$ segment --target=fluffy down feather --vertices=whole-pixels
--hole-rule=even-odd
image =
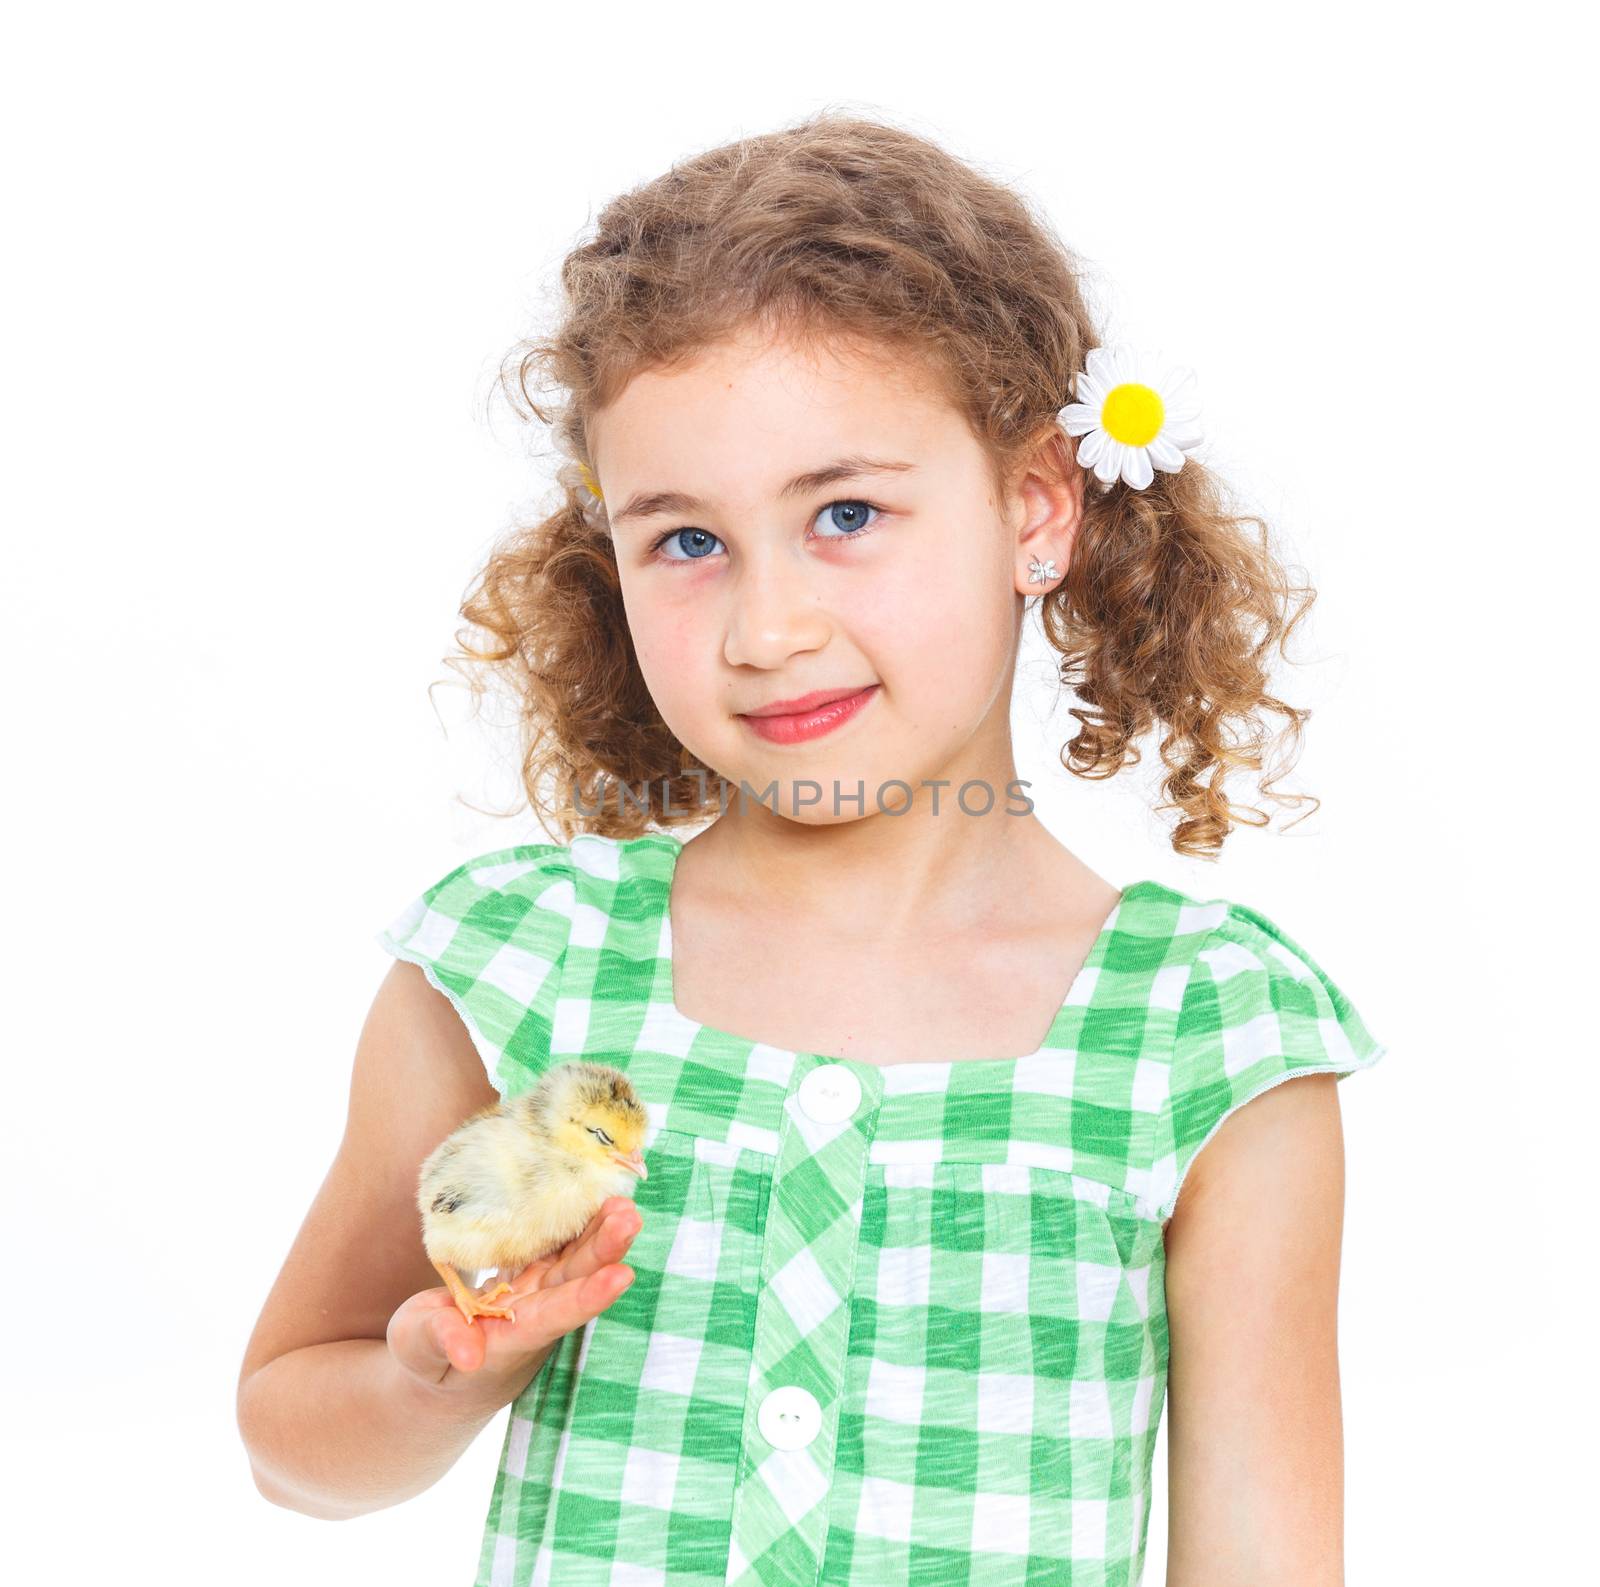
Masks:
[[[512,1317],[512,1312],[485,1304],[512,1287],[505,1280],[536,1259],[559,1249],[579,1233],[607,1197],[631,1192],[647,1174],[641,1150],[649,1116],[623,1072],[607,1065],[573,1060],[546,1070],[530,1089],[470,1116],[428,1155],[420,1168],[417,1199],[425,1248],[469,1323],[474,1315]],[[488,1297],[472,1292],[460,1271],[499,1268],[501,1281]]]

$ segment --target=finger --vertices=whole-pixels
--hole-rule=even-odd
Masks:
[[[544,1288],[551,1288],[575,1278],[581,1278],[622,1259],[642,1226],[642,1215],[630,1197],[608,1197],[577,1241],[558,1254],[539,1281]]]
[[[540,1259],[546,1271],[569,1259],[580,1250],[593,1243],[606,1221],[609,1214],[633,1206],[629,1198],[618,1195],[608,1197],[596,1208],[583,1228],[564,1245]]]
[[[582,1230],[564,1245],[535,1259],[518,1272],[508,1275],[514,1292],[531,1291],[543,1287],[551,1287],[621,1257],[637,1231],[637,1225],[621,1240],[609,1239],[597,1247],[596,1241],[609,1213],[633,1207],[630,1197],[614,1196],[607,1198],[595,1212]]]
[[[457,1331],[465,1326],[453,1299],[444,1288],[419,1292],[410,1298],[396,1312],[389,1323],[388,1338],[391,1350],[407,1369],[419,1377],[432,1382],[440,1381],[452,1364],[451,1353],[461,1354]]]
[[[608,1211],[626,1198],[610,1197],[597,1208],[583,1228],[563,1245],[534,1259],[516,1273],[501,1273],[512,1285],[514,1291],[534,1289],[556,1265],[571,1256],[585,1240],[591,1239]]]
[[[634,1281],[635,1271],[625,1265],[614,1263],[548,1288],[503,1297],[504,1303],[516,1312],[516,1323],[510,1326],[506,1339],[517,1348],[543,1349],[561,1337],[581,1327],[616,1300]]]
[[[486,1345],[482,1324],[493,1319],[480,1318],[470,1326],[452,1301],[449,1309],[436,1311],[428,1320],[427,1329],[432,1346],[439,1354],[441,1362],[462,1372],[475,1372],[483,1363]]]

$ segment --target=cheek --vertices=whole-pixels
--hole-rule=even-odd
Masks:
[[[644,598],[624,580],[623,601],[630,636],[642,671],[652,687],[659,682],[667,686],[673,676],[686,666],[692,665],[697,649],[693,609],[678,603]]]
[[[849,631],[884,672],[885,681],[904,695],[949,688],[952,680],[966,679],[963,687],[983,693],[996,669],[1005,666],[1015,614],[1015,592],[1008,580],[1008,571],[978,536],[952,537],[951,543],[914,558],[881,565],[871,585],[859,591],[848,620]]]
[[[663,600],[629,600],[625,585],[624,602],[630,634],[644,684],[664,721],[684,742],[700,738],[697,721],[714,706],[718,696],[717,664],[720,651],[710,603]]]

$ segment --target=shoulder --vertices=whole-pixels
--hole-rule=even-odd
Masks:
[[[1163,888],[1184,926],[1183,948],[1170,968],[1181,980],[1153,1132],[1149,1188],[1163,1219],[1170,1218],[1186,1173],[1200,1151],[1228,1118],[1257,1096],[1296,1075],[1326,1073],[1340,1077],[1375,1065],[1387,1050],[1372,1035],[1347,992],[1299,939],[1261,909],[1229,899],[1201,899]]]
[[[576,935],[587,942],[595,920],[641,913],[670,882],[675,837],[653,832],[628,840],[583,833],[564,843],[535,842],[499,848],[461,861],[415,895],[377,936],[385,950],[439,962],[452,955],[458,965],[502,947],[515,947],[551,961]]]
[[[460,861],[416,894],[374,938],[386,953],[420,967],[432,986],[445,995],[464,1021],[497,1088],[503,1095],[528,1083],[547,1062],[564,972],[571,956],[611,945],[618,934],[614,922],[647,918],[649,899],[641,890],[670,880],[670,839],[654,833],[626,841],[584,833],[563,844],[543,842],[506,846]]]
[[[1197,946],[1178,1023],[1178,1049],[1183,1056],[1212,1047],[1224,1055],[1230,1072],[1277,1044],[1289,1044],[1292,1059],[1356,1064],[1376,1057],[1379,1050],[1349,996],[1319,960],[1299,940],[1263,911],[1235,900],[1210,901],[1216,917]]]
[[[474,938],[508,940],[530,923],[536,927],[546,924],[540,916],[570,917],[574,887],[570,845],[530,843],[496,849],[459,862],[413,896],[379,936],[385,947],[409,947],[419,952],[436,953],[464,934]]]

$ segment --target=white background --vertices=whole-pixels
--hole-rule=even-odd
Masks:
[[[1349,1582],[1575,1580],[1586,1550],[1591,1251],[1593,885],[1580,679],[1592,678],[1594,279],[1581,45],[1556,7],[1041,6],[931,10],[817,3],[798,8],[470,6],[39,6],[11,23],[4,64],[5,246],[6,1041],[7,1407],[0,1447],[18,1581],[469,1582],[503,1426],[499,1418],[435,1490],[347,1524],[306,1519],[258,1497],[232,1419],[237,1366],[259,1306],[339,1140],[355,1036],[387,963],[372,934],[460,858],[545,834],[462,806],[512,807],[511,742],[472,723],[446,668],[459,596],[512,509],[548,485],[502,407],[486,417],[493,373],[605,199],[682,157],[831,104],[903,123],[1030,192],[1092,266],[1109,334],[1163,347],[1198,371],[1212,454],[1321,592],[1280,690],[1316,712],[1290,786],[1325,802],[1295,830],[1239,828],[1216,866],[1175,857],[1141,776],[1079,784],[1054,761],[1075,723],[1051,707],[1035,647],[1017,703],[1018,760],[1053,831],[1119,885],[1141,876],[1265,909],[1319,958],[1390,1050],[1377,1069],[1340,1086],[1349,1166],[1341,1313]],[[1164,1580],[1165,1442],[1145,1581]]]

